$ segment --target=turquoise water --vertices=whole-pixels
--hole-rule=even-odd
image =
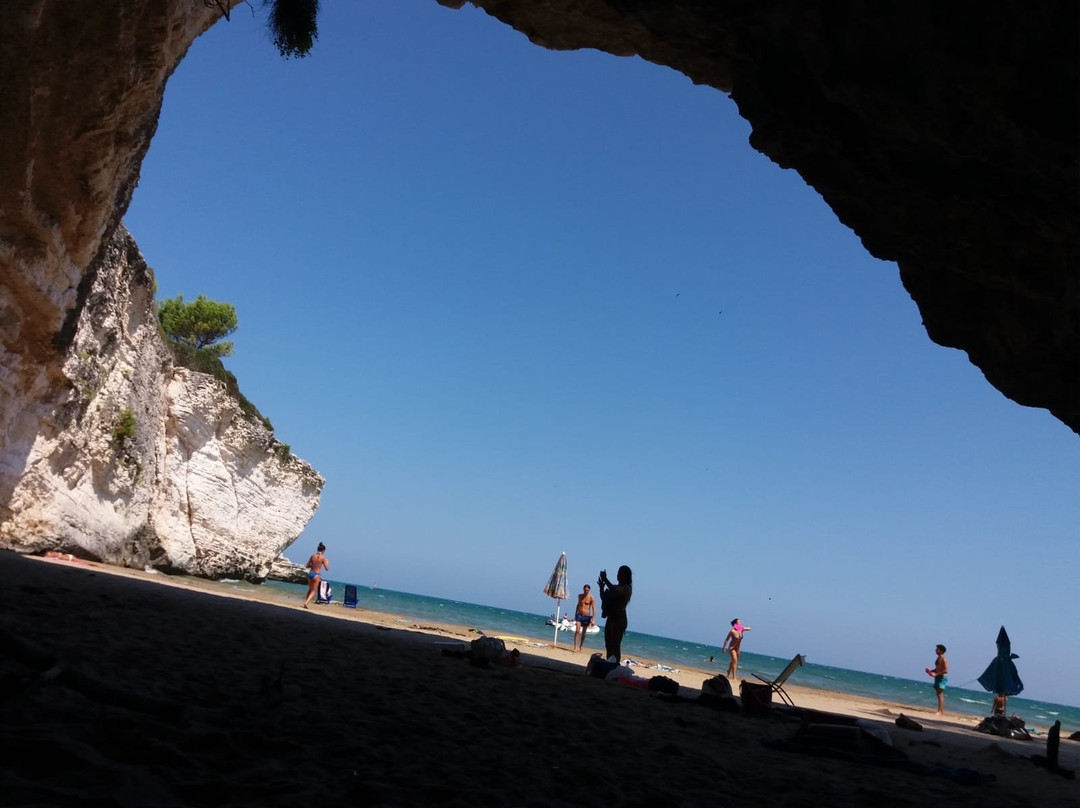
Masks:
[[[359,606],[370,610],[400,616],[403,625],[431,622],[473,627],[487,634],[519,636],[549,644],[554,636],[554,629],[544,623],[546,616],[501,608],[388,590],[358,586]],[[931,710],[936,709],[936,698],[927,680],[918,681],[822,665],[810,659],[794,674],[792,682],[799,686],[855,695]],[[724,672],[728,657],[720,655],[716,646],[628,631],[622,645],[624,657],[649,660],[674,668],[692,668]],[[1080,708],[1014,697],[1009,698],[1009,711],[1024,718],[1028,726],[1045,730],[1056,720],[1061,720],[1063,735],[1080,729]],[[978,717],[990,715],[991,695],[985,691],[951,687],[947,691],[947,710]],[[740,672],[749,675],[752,671],[773,679],[791,659],[744,652],[740,659]],[[301,601],[306,593],[306,586],[269,581],[261,586],[263,591],[279,592],[283,600]],[[603,651],[603,634],[589,636],[585,647]],[[344,583],[332,582],[334,602],[340,603],[344,590]],[[559,642],[571,643],[572,633],[559,632]],[[222,582],[238,588],[251,588],[247,583]],[[707,662],[710,655],[715,655],[716,663]]]

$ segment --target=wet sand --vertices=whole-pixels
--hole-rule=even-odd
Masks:
[[[3,760],[0,781],[7,804],[16,805],[483,805],[915,805],[937,804],[995,806],[1080,804],[1079,784],[1032,764],[1031,757],[1046,754],[1045,735],[1026,743],[973,732],[975,720],[788,684],[785,688],[802,711],[774,707],[760,716],[709,710],[696,699],[707,671],[663,672],[682,686],[675,698],[590,678],[583,673],[587,655],[530,643],[507,642],[522,653],[519,667],[481,667],[443,653],[477,637],[467,626],[410,626],[397,616],[331,606],[303,610],[266,593],[222,593],[215,583],[75,562],[31,559],[0,551],[0,658]],[[892,744],[894,760],[856,730],[829,730],[830,744],[809,748],[791,744],[802,724],[838,721],[851,718]],[[1062,740],[1060,765],[1080,769],[1080,743]],[[899,729],[894,722],[900,711],[922,724],[922,732]]]

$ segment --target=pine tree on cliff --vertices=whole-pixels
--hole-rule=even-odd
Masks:
[[[241,393],[235,376],[222,365],[221,358],[232,356],[234,343],[221,341],[238,329],[238,319],[233,305],[211,300],[200,294],[194,302],[185,303],[181,295],[158,303],[158,322],[178,365],[210,375],[221,380],[249,419],[261,421],[268,430],[273,431],[272,423]]]
[[[167,337],[173,342],[218,358],[232,356],[233,342],[220,342],[238,329],[238,319],[235,309],[231,304],[218,302],[199,295],[195,302],[185,303],[181,293],[176,298],[168,299],[158,304],[158,320]]]

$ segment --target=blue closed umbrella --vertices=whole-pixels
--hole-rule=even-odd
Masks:
[[[557,642],[559,618],[559,608],[562,600],[567,598],[567,563],[565,551],[560,557],[548,581],[543,590],[546,595],[557,600],[557,607],[555,615],[555,635],[552,646],[557,646]]]
[[[1003,625],[996,640],[997,654],[983,674],[978,678],[978,682],[989,692],[1011,696],[1019,694],[1024,688],[1013,660],[1019,657],[1011,652],[1011,642]]]

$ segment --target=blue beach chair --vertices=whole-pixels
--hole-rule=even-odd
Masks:
[[[346,584],[344,593],[343,606],[356,609],[358,605],[358,600],[357,587],[354,585]]]
[[[321,604],[329,604],[332,600],[332,586],[328,581],[322,580],[319,584],[316,599],[316,603]]]

